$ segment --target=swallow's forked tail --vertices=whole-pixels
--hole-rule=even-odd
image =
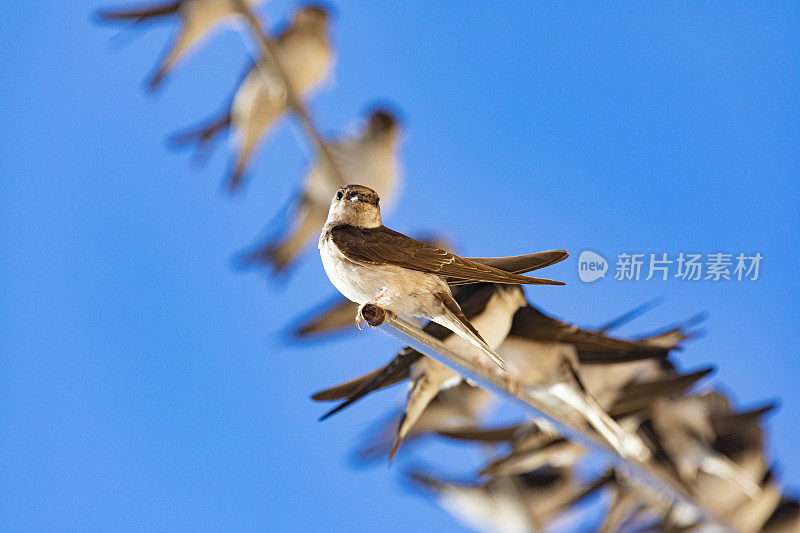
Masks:
[[[170,137],[170,144],[176,147],[181,147],[196,144],[199,152],[206,149],[216,136],[230,126],[231,119],[229,113],[225,112],[218,117],[210,120],[207,122],[187,130],[175,134]]]
[[[445,305],[445,311],[439,319],[434,321],[448,328],[469,342],[484,353],[504,372],[508,371],[506,363],[486,342],[474,326],[473,326],[451,294],[447,292],[441,292],[436,295],[439,300]]]

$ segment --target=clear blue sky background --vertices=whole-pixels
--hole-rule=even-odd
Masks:
[[[90,23],[96,1],[7,2],[0,29],[0,530],[351,530],[353,526],[403,532],[413,527],[459,530],[454,520],[397,482],[405,465],[354,470],[346,456],[366,427],[400,402],[402,390],[387,392],[323,424],[315,420],[325,409],[309,401],[308,394],[388,360],[397,346],[391,339],[368,332],[304,346],[287,345],[274,334],[304,310],[334,293],[313,250],[283,284],[231,269],[231,257],[259,234],[296,188],[306,161],[290,127],[283,127],[260,156],[244,195],[230,200],[220,186],[229,160],[220,148],[203,171],[192,170],[187,154],[174,154],[165,147],[166,135],[206,117],[224,105],[247,61],[247,49],[234,32],[220,34],[177,71],[160,94],[147,98],[141,83],[161,53],[171,27],[159,25],[120,48],[114,30]],[[334,82],[312,102],[315,118],[326,133],[346,129],[374,98],[392,100],[404,111],[407,129],[402,155],[407,179],[399,209],[385,221],[400,231],[442,230],[471,255],[501,255],[564,247],[574,256],[547,273],[569,285],[528,290],[534,303],[582,326],[600,323],[656,295],[668,301],[621,333],[648,331],[705,310],[708,335],[677,356],[685,367],[719,364],[713,383],[723,384],[742,405],[778,397],[783,407],[770,421],[770,447],[788,484],[800,486],[800,393],[799,161],[800,9],[797,3],[510,3],[455,5],[432,2],[338,2],[334,34],[340,55]],[[762,252],[764,260],[758,282],[579,282],[576,257],[586,247],[612,257],[620,252]],[[271,21],[282,20],[294,4],[276,0],[263,9]],[[441,463],[441,459],[421,451],[416,460]],[[456,468],[467,469],[481,458],[475,453]]]

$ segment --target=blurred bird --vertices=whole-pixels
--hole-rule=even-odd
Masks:
[[[506,286],[494,284],[482,284],[465,302],[464,307],[470,311],[470,315],[465,315],[491,348],[496,348],[508,334],[514,314],[526,302],[522,289],[518,286]],[[457,373],[429,357],[420,357],[410,367],[411,384],[406,402],[404,413],[399,425],[396,438],[388,459],[392,460],[398,448],[429,404],[441,389],[461,382],[462,377]],[[459,353],[468,355],[476,349],[469,343],[457,335],[451,333],[442,341],[447,347]],[[480,357],[479,353],[473,353],[473,357]]]
[[[752,499],[759,495],[760,489],[756,480],[740,466],[723,454],[713,449],[715,434],[712,420],[713,412],[713,402],[718,399],[714,395],[702,394],[696,394],[674,399],[657,401],[653,409],[652,425],[659,445],[664,451],[682,480],[690,484],[696,483],[699,471],[721,478],[746,494]]]
[[[648,450],[637,436],[625,432],[603,409],[600,405],[587,391],[581,379],[577,352],[574,346],[566,343],[544,342],[532,339],[518,330],[513,334],[509,335],[497,350],[507,362],[509,371],[520,391],[555,410],[565,419],[572,420],[572,424],[580,427],[584,421],[588,424],[623,457],[633,457],[643,460],[647,458]],[[578,414],[582,420],[574,420],[573,414]]]
[[[653,358],[633,358],[628,362],[621,362],[612,366],[598,365],[583,365],[581,376],[588,392],[602,406],[607,407],[616,401],[616,396],[621,389],[637,380],[653,380],[670,377],[672,366],[663,359]],[[643,346],[647,349],[663,350],[666,355],[669,351],[682,349],[683,343],[699,336],[698,332],[692,328],[702,319],[702,315],[698,315],[683,322],[638,338],[632,342],[639,347]],[[585,361],[581,356],[581,363]]]
[[[760,529],[779,504],[781,493],[780,487],[771,470],[770,462],[767,456],[764,438],[763,417],[774,408],[775,403],[745,411],[737,412],[732,409],[728,398],[718,391],[709,391],[700,395],[707,401],[709,420],[714,433],[711,449],[733,465],[744,475],[759,482],[760,492],[754,496],[737,484],[732,484],[727,477],[701,470],[698,474],[693,485],[694,492],[701,503],[739,530],[744,531],[754,531]]]
[[[222,115],[188,131],[173,136],[172,143],[179,146],[197,143],[202,147],[208,144],[217,134],[230,127],[233,132],[238,149],[229,183],[229,192],[234,192],[240,187],[248,164],[259,142],[287,109],[287,92],[283,79],[268,58],[264,57],[251,67],[238,89],[229,108]],[[297,11],[289,27],[276,37],[274,49],[277,60],[299,98],[307,96],[320,85],[330,72],[334,60],[328,36],[329,17],[326,9],[316,6],[305,6]]]
[[[408,474],[412,482],[423,489],[434,493],[439,505],[466,526],[480,531],[510,533],[536,531],[541,531],[550,526],[555,519],[567,511],[575,503],[607,481],[602,477],[590,483],[577,481],[571,469],[549,467],[532,472],[514,476],[497,478],[485,483],[446,481],[420,471],[413,471]]]
[[[668,350],[611,338],[604,335],[582,330],[548,317],[528,304],[521,290],[515,286],[481,283],[454,288],[453,295],[467,317],[494,347],[505,339],[509,331],[522,338],[533,335],[537,339],[556,338],[574,342],[581,348],[579,355],[583,361],[613,363],[648,358],[666,357]],[[404,348],[385,366],[344,384],[321,391],[311,397],[318,401],[345,399],[339,405],[324,415],[324,419],[349,406],[372,392],[408,378],[412,379],[404,417],[400,425],[394,451],[437,391],[460,380],[459,375],[411,348]],[[561,383],[557,381],[541,381],[540,375],[545,372],[547,380],[553,379],[550,374],[560,373],[565,361],[559,358],[538,357],[536,341],[532,341],[534,350],[525,351],[519,363],[530,375],[526,384]],[[467,350],[462,341],[446,328],[432,322],[422,329],[455,350]],[[606,419],[601,412],[594,419]],[[454,342],[463,344],[461,348],[450,344]],[[587,407],[588,411],[594,413],[593,408]]]
[[[375,190],[384,202],[383,209],[392,208],[400,177],[398,155],[400,126],[394,113],[384,108],[375,108],[370,113],[362,131],[355,136],[342,138],[328,144],[329,153],[338,172],[349,181],[363,184]],[[341,184],[325,165],[318,162],[311,170],[305,180],[300,197],[291,214],[289,223],[281,235],[275,239],[259,245],[252,251],[244,255],[241,260],[242,266],[271,266],[277,271],[281,271],[290,265],[319,232],[326,220],[331,198]]]
[[[392,313],[406,314],[428,319],[446,327],[477,348],[502,369],[505,365],[465,316],[452,295],[448,284],[491,282],[517,285],[522,284],[562,285],[563,283],[545,279],[526,277],[491,265],[512,260],[508,258],[476,259],[462,258],[443,250],[432,247],[382,226],[378,196],[373,189],[359,185],[347,185],[338,190],[331,203],[328,217],[319,240],[320,253],[325,270],[333,285],[345,296],[360,305],[356,323],[361,321],[361,308],[369,303]],[[543,263],[552,264],[554,252],[563,260],[568,254],[562,251],[541,253],[533,269]]]
[[[797,533],[800,529],[800,502],[796,499],[788,498],[784,496],[780,503],[764,525],[762,529],[762,533]]]
[[[493,400],[491,393],[461,380],[459,384],[441,389],[434,399],[430,402],[406,436],[403,442],[404,448],[410,446],[426,435],[472,423],[484,413]],[[367,431],[362,442],[355,450],[355,457],[358,463],[368,463],[386,459],[397,441],[398,428],[401,420],[405,416],[403,412],[395,413]]]
[[[526,472],[545,466],[570,466],[579,461],[587,451],[578,444],[560,437],[548,423],[544,423],[538,418],[533,418],[528,422],[502,428],[484,429],[469,426],[437,432],[447,438],[493,444],[507,442],[511,444],[511,451],[495,459],[481,469],[480,474],[489,476],[510,475]],[[624,408],[619,409],[616,404],[609,407],[609,412],[614,414],[614,420],[627,432],[632,433],[643,420],[649,419],[652,414],[649,410],[657,398],[674,397],[684,393],[688,388],[708,374],[709,370],[703,370],[682,376],[678,375],[644,383],[640,383],[638,387],[626,388],[619,396]]]
[[[239,15],[234,3],[230,0],[177,0],[131,8],[107,9],[98,10],[98,16],[101,21],[129,22],[135,24],[161,18],[177,18],[180,26],[176,37],[148,82],[148,89],[152,91],[158,88],[170,71],[188,54],[223,23],[228,22]],[[248,6],[253,6],[264,0],[244,0]]]
[[[463,380],[458,373],[410,348],[403,348],[395,358],[350,395],[347,399],[321,418],[327,418],[392,380],[395,376],[410,377],[411,383],[403,415],[397,428],[396,437],[390,451],[390,461],[394,456],[399,446],[417,422],[431,401],[444,389],[458,385]],[[453,297],[464,314],[491,347],[499,345],[508,333],[514,314],[526,301],[522,290],[519,286],[482,283],[454,287]],[[423,330],[459,353],[480,357],[473,345],[448,329],[434,322],[429,322]],[[312,396],[316,399],[324,397],[325,391]]]

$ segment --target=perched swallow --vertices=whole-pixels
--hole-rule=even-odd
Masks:
[[[559,341],[574,345],[577,350],[579,362],[584,365],[598,366],[608,373],[613,367],[603,368],[602,364],[622,363],[632,361],[659,359],[667,356],[671,348],[649,346],[648,341],[631,342],[613,338],[591,331],[578,328],[551,317],[531,305],[519,309],[515,314],[510,333],[540,341]],[[390,363],[380,368],[342,384],[316,393],[312,398],[318,401],[327,401],[347,399],[347,406],[371,392],[394,384],[409,378],[409,370],[412,363],[423,355],[407,347],[400,351]],[[327,312],[303,325],[298,331],[298,335],[306,330],[310,333],[344,326],[352,321],[352,315],[348,315],[346,324],[343,319],[346,308],[356,312],[357,304],[344,300],[348,305],[336,304]],[[453,294],[469,319],[471,311],[463,308],[467,299],[471,302],[470,308],[476,313],[482,308],[481,303],[492,290],[481,288],[479,283],[456,288]],[[438,339],[449,331],[435,323],[429,323],[422,330]],[[481,293],[481,298],[471,298],[472,293]],[[470,288],[469,292],[461,291]]]
[[[293,336],[298,339],[316,337],[338,332],[352,325],[352,318],[356,312],[358,305],[338,294],[337,296],[307,314],[307,318],[302,319],[299,325],[294,328],[292,332]],[[429,245],[453,252],[454,248],[452,243],[440,236],[427,236],[417,238],[423,242]]]
[[[171,141],[177,146],[197,143],[202,147],[209,143],[217,134],[230,127],[233,132],[237,147],[237,154],[228,184],[230,192],[236,191],[241,185],[248,164],[260,141],[274,124],[287,110],[287,92],[282,78],[268,58],[263,58],[250,68],[236,92],[228,109],[219,116],[200,126],[174,136]],[[328,35],[329,18],[326,10],[317,6],[305,6],[297,11],[289,27],[275,38],[275,54],[292,87],[300,98],[307,96],[320,86],[331,70],[333,57]]]
[[[503,369],[505,364],[486,342],[466,317],[452,296],[448,283],[453,284],[488,282],[511,284],[534,284],[563,285],[563,283],[546,279],[527,277],[491,266],[493,262],[502,262],[506,258],[476,259],[462,258],[446,251],[432,247],[382,226],[378,194],[370,188],[359,185],[346,185],[337,191],[331,203],[328,217],[319,240],[319,248],[324,268],[333,285],[347,298],[359,304],[359,314],[355,317],[358,325],[361,319],[360,309],[367,304],[376,305],[391,313],[410,315],[428,319],[446,327],[472,344]],[[552,264],[552,252],[544,252],[545,263]],[[557,252],[565,259],[567,252]]]
[[[650,358],[632,358],[632,360],[612,365],[594,364],[583,364],[581,376],[589,394],[606,408],[615,403],[620,390],[636,381],[658,380],[671,377],[671,365],[666,359]],[[665,354],[673,350],[680,350],[683,343],[699,336],[697,331],[690,329],[696,325],[698,318],[694,317],[684,322],[636,339],[634,344],[646,350],[663,350]]]
[[[731,459],[713,448],[714,441],[716,437],[712,420],[714,396],[694,394],[671,400],[659,400],[654,408],[652,423],[659,446],[663,449],[682,480],[690,484],[695,483],[701,471],[723,479],[752,498],[758,497],[760,489],[756,479]]]
[[[668,350],[620,340],[575,328],[547,316],[529,305],[519,287],[498,284],[478,283],[454,288],[453,295],[464,313],[494,349],[510,332],[524,343],[524,338],[573,340],[586,351],[582,353],[589,361],[611,363],[650,358],[666,357]],[[412,377],[405,415],[400,426],[394,451],[429,401],[443,387],[459,381],[459,376],[445,367],[410,348],[404,348],[384,367],[341,385],[318,392],[312,398],[319,401],[345,400],[325,415],[323,419],[351,405],[372,392]],[[555,385],[561,382],[553,376],[563,374],[565,361],[560,358],[541,357],[539,344],[532,340],[530,345],[524,347],[518,364],[523,366],[527,374],[522,381],[528,385]],[[559,385],[557,389],[576,403],[599,424],[610,432],[618,430],[611,421],[594,407],[588,406],[592,398],[580,403],[582,392],[576,392],[577,397],[567,391],[561,391]],[[463,341],[449,330],[433,322],[424,326],[424,331],[447,344]],[[575,366],[565,378],[566,382],[572,383]],[[450,346],[458,351],[467,347]],[[550,342],[545,345],[560,345]]]
[[[489,292],[488,297],[479,292],[471,294],[474,304],[468,300],[464,306],[482,308],[465,316],[486,341],[489,347],[493,349],[500,345],[508,334],[514,314],[526,301],[521,287],[514,285],[482,284],[485,292]],[[431,358],[421,357],[411,365],[410,372],[411,383],[403,416],[398,427],[397,436],[389,455],[391,460],[402,442],[429,404],[442,388],[454,383],[460,383],[462,379],[460,375]],[[442,342],[457,353],[467,354],[475,348],[461,337],[448,331],[449,335]]]
[[[509,373],[515,380],[517,387],[537,400],[557,410],[565,418],[574,418],[572,414],[578,414],[582,420],[572,422],[579,426],[584,422],[588,424],[623,457],[634,457],[644,461],[649,455],[647,448],[636,435],[625,431],[614,421],[588,392],[580,377],[581,371],[578,361],[577,351],[573,345],[555,342],[543,342],[520,336],[510,335],[497,349],[509,365]]]
[[[329,153],[338,172],[350,181],[361,183],[375,190],[384,201],[384,209],[392,204],[400,179],[398,155],[400,126],[394,113],[385,108],[378,108],[371,111],[362,132],[354,137],[343,138],[328,144]],[[241,262],[245,266],[271,265],[276,271],[282,271],[291,264],[319,232],[326,220],[330,199],[341,184],[329,172],[325,164],[317,163],[311,170],[304,183],[299,201],[290,215],[290,221],[285,231],[277,238],[257,246],[255,250],[244,255]]]
[[[732,463],[744,474],[755,480],[760,480],[761,492],[754,498],[739,486],[730,483],[726,476],[721,476],[703,471],[698,472],[693,486],[699,500],[718,515],[726,518],[728,522],[737,525],[737,529],[744,531],[758,530],[760,526],[753,526],[751,521],[759,521],[763,524],[779,503],[780,489],[771,471],[771,464],[766,452],[763,425],[763,417],[775,406],[773,404],[742,412],[734,412],[726,402],[722,404],[710,406],[709,417],[714,433],[711,449]],[[723,394],[712,391],[702,395],[713,403],[712,395],[721,396]]]
[[[332,298],[312,311],[308,312],[305,318],[300,319],[300,323],[292,331],[292,336],[297,339],[315,338],[340,332],[352,325],[354,316],[359,305],[352,302],[340,294]],[[453,251],[453,244],[441,237],[428,236],[417,238],[422,242],[443,250]]]
[[[489,476],[517,474],[548,465],[568,466],[577,462],[585,455],[585,451],[581,446],[562,438],[537,417],[526,423],[501,428],[483,429],[468,426],[437,432],[442,436],[453,439],[480,442],[486,444],[509,442],[511,446],[510,452],[492,461],[481,470],[480,474]],[[705,370],[682,376],[678,375],[671,378],[644,383],[639,387],[628,389],[620,396],[626,408],[618,409],[616,404],[609,409],[609,413],[620,413],[613,416],[614,421],[628,434],[632,434],[641,423],[652,416],[650,409],[658,398],[675,397],[683,393],[700,379],[709,373]]]
[[[98,16],[101,21],[116,21],[137,24],[155,19],[177,17],[180,22],[178,34],[148,82],[148,90],[154,91],[179,61],[223,23],[239,16],[235,6],[231,0],[175,0],[141,7],[99,10]],[[245,0],[250,7],[264,0]]]

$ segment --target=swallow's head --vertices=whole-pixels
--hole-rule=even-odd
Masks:
[[[378,194],[373,190],[367,187],[359,185],[347,185],[338,189],[332,200],[327,221],[339,224],[346,224],[358,227],[373,228],[381,225],[381,219]]]
[[[298,10],[295,16],[293,23],[295,27],[317,32],[327,33],[329,21],[329,11],[324,7],[315,4],[305,6]]]
[[[370,112],[367,127],[367,135],[379,141],[385,141],[393,144],[400,134],[400,124],[396,114],[384,107],[374,109]]]

